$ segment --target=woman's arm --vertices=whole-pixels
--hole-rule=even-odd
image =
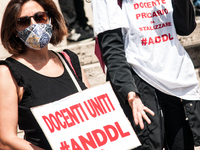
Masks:
[[[173,16],[175,26],[177,34],[182,35],[188,35],[192,33],[196,27],[195,17],[194,10],[193,6],[190,0],[172,0],[173,8],[174,9]]]
[[[6,65],[0,65],[0,149],[3,150],[14,150],[12,149],[19,150],[23,149],[30,150],[42,150],[42,149],[30,143],[29,142],[19,138],[17,135],[18,114],[18,102],[22,94],[21,93],[22,91],[20,87],[19,88],[16,82],[12,76],[9,69]]]
[[[85,73],[81,65],[82,80],[84,84],[85,84],[87,88],[90,88],[90,85],[88,81]]]

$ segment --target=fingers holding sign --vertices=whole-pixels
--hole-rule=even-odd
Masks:
[[[143,119],[146,120],[146,121],[149,125],[151,122],[151,121],[147,115],[146,113],[148,113],[152,115],[153,116],[154,116],[154,112],[152,110],[145,106],[144,105],[138,95],[134,92],[129,92],[128,95],[127,100],[128,98],[129,105],[131,106],[133,114],[134,121],[137,126],[139,124],[141,129],[145,128],[144,127],[144,124]]]

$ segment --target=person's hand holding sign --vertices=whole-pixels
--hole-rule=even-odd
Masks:
[[[151,122],[151,121],[146,114],[146,112],[152,115],[153,116],[154,116],[154,112],[147,107],[145,106],[144,105],[138,95],[134,92],[129,92],[128,95],[127,99],[128,99],[129,104],[132,109],[134,121],[137,126],[139,124],[141,129],[145,128],[144,127],[143,119],[145,119],[149,125]]]

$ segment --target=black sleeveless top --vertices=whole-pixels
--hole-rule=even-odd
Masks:
[[[51,149],[49,144],[47,140],[37,122],[31,112],[29,108],[49,103],[58,100],[75,93],[78,92],[71,78],[66,69],[64,69],[64,73],[58,77],[50,77],[42,75],[32,70],[26,66],[12,58],[8,57],[4,62],[8,66],[18,85],[24,87],[25,92],[22,99],[18,105],[18,120],[19,128],[25,132],[25,139],[33,144],[38,146],[47,150]],[[79,61],[77,55],[71,51],[67,50],[64,50],[70,57],[73,66],[75,70],[78,77],[74,74],[78,82],[82,89],[86,89],[86,87],[82,81],[81,70]],[[74,73],[72,69],[66,59],[65,60],[71,70]],[[61,54],[63,58],[65,57]]]

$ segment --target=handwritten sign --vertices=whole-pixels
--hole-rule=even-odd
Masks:
[[[93,149],[100,150],[109,150],[116,149],[125,150],[134,148],[140,145],[140,143],[135,133],[125,115],[122,110],[118,101],[111,87],[109,82],[99,86],[88,89],[55,102],[40,106],[31,108],[31,110],[42,129],[50,144],[53,150],[89,150]]]

